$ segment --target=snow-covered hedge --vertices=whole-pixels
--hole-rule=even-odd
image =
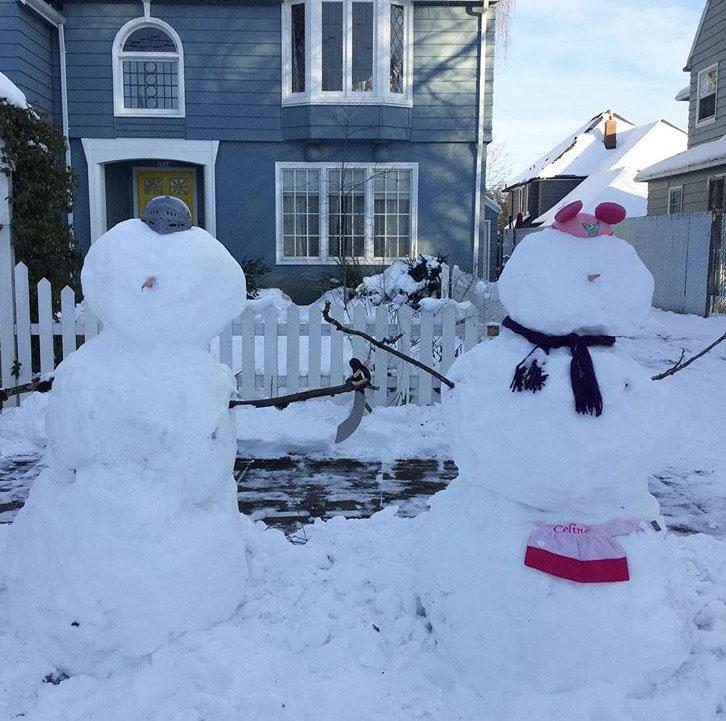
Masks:
[[[416,309],[424,298],[441,298],[441,279],[445,258],[426,255],[421,255],[418,260],[397,260],[382,273],[366,277],[356,290],[356,297],[368,300],[375,306],[387,303],[400,306],[406,304]]]

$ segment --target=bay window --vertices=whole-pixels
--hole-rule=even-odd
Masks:
[[[410,0],[283,0],[283,103],[288,104],[356,102],[410,105],[412,96],[411,77],[412,15]]]
[[[277,264],[333,264],[337,258],[353,258],[373,264],[416,255],[417,200],[417,164],[413,163],[276,163],[277,230]]]

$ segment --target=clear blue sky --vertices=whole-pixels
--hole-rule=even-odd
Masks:
[[[682,71],[706,0],[517,0],[511,19],[510,41],[507,48],[497,47],[494,94],[494,142],[500,146],[509,179],[516,175],[598,112],[610,108],[637,124],[663,118],[687,129],[687,103],[674,101],[675,94],[688,83],[688,75]]]

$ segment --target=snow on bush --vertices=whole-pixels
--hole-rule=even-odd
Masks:
[[[421,255],[417,261],[409,260],[399,260],[390,265],[383,273],[365,277],[356,290],[356,295],[360,298],[369,300],[374,306],[389,303],[400,306],[406,304],[417,310],[423,298],[441,298],[441,277],[446,258],[426,255]]]

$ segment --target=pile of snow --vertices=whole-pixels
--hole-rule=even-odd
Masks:
[[[13,407],[7,402],[0,413],[0,464],[3,459],[19,460],[36,457],[42,453],[46,439],[46,433],[45,410],[49,396],[38,393],[33,393],[25,397],[19,407]]]
[[[246,572],[243,534],[232,471],[236,449],[234,427],[226,405],[235,385],[230,369],[214,361],[207,350],[211,338],[242,310],[245,294],[244,274],[222,245],[199,227],[162,237],[137,219],[118,224],[93,244],[83,266],[82,281],[86,302],[103,323],[103,331],[58,366],[48,408],[48,467],[36,480],[26,504],[12,526],[8,550],[11,559],[7,600],[11,622],[29,644],[63,672],[92,672],[118,655],[139,658],[155,650],[175,635],[227,619],[242,600]]]
[[[8,104],[12,105],[25,110],[28,106],[26,97],[24,94],[7,76],[0,72],[0,99],[6,100]]]

